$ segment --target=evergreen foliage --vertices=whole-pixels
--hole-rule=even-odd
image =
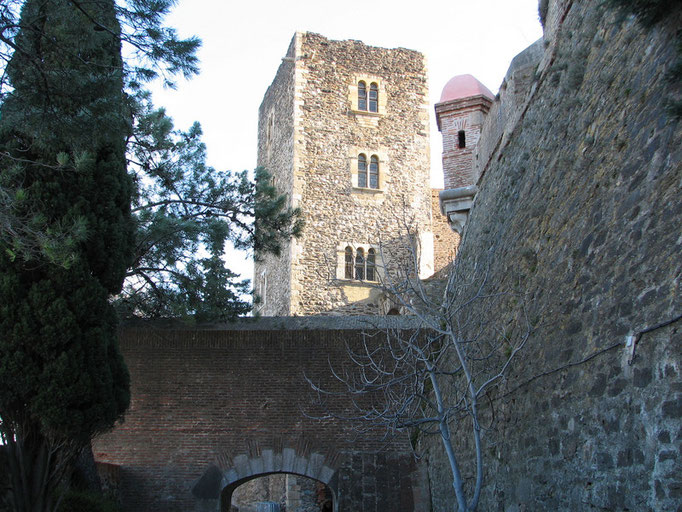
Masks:
[[[79,53],[82,48],[69,46],[71,36],[107,37],[123,46],[124,54],[131,57],[119,63],[118,73],[128,89],[139,90],[146,81],[159,77],[168,85],[173,86],[173,77],[179,73],[188,78],[199,71],[196,51],[200,44],[197,38],[179,39],[174,30],[163,26],[163,20],[176,0],[127,0],[123,2],[69,0],[61,2],[49,0],[31,7],[28,1],[26,5],[37,12],[48,10],[59,4],[80,17],[81,34],[70,34],[66,31],[43,32],[44,25],[19,14],[25,0],[3,0],[0,4],[0,64],[7,71],[0,74],[0,102],[10,99],[14,86],[7,64],[19,53],[27,67],[25,81],[35,79],[34,108],[40,115],[34,117],[38,129],[43,126],[43,135],[51,136],[40,118],[43,101],[77,97],[79,80],[84,79],[93,65],[93,60]],[[76,256],[74,246],[85,239],[85,219],[79,217],[48,221],[42,210],[26,200],[26,189],[13,185],[4,175],[0,185],[0,250],[13,259],[33,258],[37,254],[49,262],[68,267]],[[31,155],[0,151],[0,164],[4,170],[10,170],[30,160]],[[78,116],[72,116],[69,127],[63,126],[59,133],[71,132],[74,140],[81,134],[88,135],[88,123],[80,123]],[[106,96],[99,96],[100,105],[91,104],[94,116],[112,114],[107,109]],[[52,60],[43,61],[34,51],[51,46]],[[101,125],[110,120],[117,124],[130,122],[130,113],[126,111],[124,116],[116,119],[99,118]],[[67,153],[42,164],[52,166],[66,164]],[[60,61],[80,63],[76,68],[55,67]],[[96,63],[95,74],[104,77],[103,63]],[[80,85],[87,85],[86,95],[103,92],[88,88],[87,80]],[[111,12],[104,16],[101,8],[106,5]],[[60,115],[56,110],[51,115]]]
[[[134,128],[129,150],[130,168],[135,180],[136,192],[133,198],[133,214],[137,225],[134,261],[129,271],[124,290],[115,301],[122,316],[165,317],[178,317],[200,321],[211,320],[229,320],[248,312],[252,306],[243,297],[249,290],[249,283],[225,267],[222,257],[227,243],[239,249],[278,253],[284,240],[301,233],[302,223],[298,211],[287,208],[287,196],[278,194],[265,170],[257,168],[255,184],[245,172],[234,174],[207,166],[201,128],[196,122],[188,131],[176,130],[164,110],[154,108],[147,93],[141,92],[134,97]]]
[[[128,374],[116,344],[117,306],[124,314],[190,316],[200,320],[228,319],[250,310],[242,296],[249,286],[226,268],[222,259],[225,243],[277,252],[283,240],[301,231],[297,210],[286,209],[286,198],[277,194],[264,171],[258,170],[256,185],[244,173],[236,175],[207,168],[199,124],[184,132],[176,130],[163,110],[154,109],[143,82],[159,77],[171,87],[173,75],[197,73],[197,39],[181,40],[161,22],[174,0],[89,0],[5,0],[0,6],[0,58],[6,61],[0,80],[0,364],[0,438],[6,446],[14,511],[56,510],[57,492],[75,457],[94,435],[111,428],[129,404]],[[132,59],[121,59],[122,44]]]
[[[130,128],[125,116],[124,79],[114,2],[99,2],[88,7],[114,31],[94,31],[88,17],[66,0],[42,1],[28,0],[21,9],[21,29],[13,40],[17,48],[5,69],[11,88],[0,108],[0,150],[3,157],[2,185],[21,193],[17,211],[28,218],[38,212],[45,226],[81,225],[82,239],[72,241],[69,265],[54,267],[39,252],[17,259],[10,250],[0,253],[0,432],[9,454],[13,506],[16,511],[54,510],[55,492],[73,459],[95,434],[110,429],[129,404],[128,374],[117,347],[116,316],[108,298],[119,291],[132,256],[133,225],[130,210],[131,183],[126,170],[125,147]]]

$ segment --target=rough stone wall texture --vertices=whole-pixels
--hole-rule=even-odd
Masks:
[[[263,502],[276,502],[283,506],[285,505],[286,487],[286,481],[287,475],[283,474],[275,474],[253,479],[238,487],[232,497],[232,506],[237,508],[239,512],[258,512],[258,503]]]
[[[431,194],[429,184],[429,109],[425,58],[413,50],[370,47],[358,41],[332,41],[314,33],[298,33],[294,39],[292,60],[284,61],[261,107],[261,128],[259,132],[259,162],[269,168],[278,167],[269,161],[275,154],[264,150],[264,119],[273,110],[276,125],[282,117],[286,128],[281,128],[283,144],[288,148],[293,144],[293,156],[277,169],[278,183],[287,184],[281,190],[290,191],[294,206],[300,207],[307,222],[302,238],[292,243],[286,259],[268,259],[266,265],[256,265],[255,287],[258,292],[262,269],[267,269],[268,293],[262,314],[318,314],[328,312],[343,314],[378,313],[379,307],[371,289],[355,281],[330,282],[337,277],[338,246],[345,244],[396,244],[395,240],[401,240],[401,221],[406,218],[422,236],[431,233]],[[357,187],[357,158],[360,153],[379,156],[379,190]],[[359,79],[379,84],[379,113],[362,113],[352,108]],[[286,266],[291,268],[291,283],[279,283],[280,278],[270,274]],[[289,292],[281,293],[279,286],[289,286]],[[271,299],[270,291],[283,298]],[[293,133],[289,128],[293,109]],[[278,280],[277,288],[272,286],[273,280]],[[288,307],[279,305],[288,301]]]
[[[381,431],[359,436],[348,422],[304,417],[302,410],[321,415],[310,406],[310,388],[303,375],[330,389],[336,389],[329,367],[329,360],[339,362],[346,358],[346,341],[352,345],[360,341],[360,330],[285,330],[278,328],[244,330],[227,326],[192,328],[143,323],[128,327],[120,333],[121,349],[131,374],[132,403],[124,422],[92,443],[95,460],[120,467],[120,494],[124,511],[131,512],[217,511],[219,494],[233,491],[254,477],[275,472],[291,472],[326,482],[333,489],[341,511],[376,511],[380,503],[390,504],[390,510],[426,512],[420,505],[426,492],[422,477],[416,471],[407,438],[396,439],[386,452],[375,453],[386,444]],[[329,408],[340,413],[347,412],[348,403],[332,401]],[[286,327],[287,319],[279,320]]]
[[[300,39],[298,33],[293,39],[272,84],[268,89],[259,110],[258,141],[258,165],[266,168],[273,177],[273,181],[279,191],[288,195],[288,207],[296,206],[293,195],[293,168],[295,156],[294,150],[296,77],[295,68],[295,60]],[[258,312],[273,316],[290,315],[291,291],[291,267],[293,242],[285,244],[279,257],[268,254],[260,254],[254,266],[254,293],[261,302],[256,307]]]
[[[434,243],[434,272],[437,273],[451,263],[455,257],[460,238],[458,234],[451,229],[447,219],[440,211],[439,193],[442,189],[432,189],[432,224]]]
[[[487,483],[479,510],[521,511],[526,510],[679,510],[682,502],[682,429],[682,338],[680,321],[642,334],[632,360],[625,344],[628,334],[641,332],[682,314],[680,279],[682,272],[682,200],[682,128],[666,114],[665,99],[681,92],[665,78],[675,58],[674,33],[682,24],[679,12],[648,31],[630,19],[618,24],[616,14],[591,1],[551,2],[551,21],[552,39],[548,44],[518,122],[480,180],[478,193],[457,257],[462,266],[487,257],[492,280],[502,289],[519,282],[528,294],[527,306],[539,321],[506,384],[493,399],[496,420],[484,436]],[[440,445],[432,438],[427,443],[434,511],[452,511],[451,480]],[[464,474],[471,476],[470,459],[466,459]],[[464,444],[464,432],[454,437]]]
[[[489,162],[499,148],[504,146],[523,112],[527,98],[538,72],[544,49],[544,38],[529,47],[514,58],[499,89],[498,94],[487,115],[481,129],[486,134],[482,139],[478,133],[478,143],[474,149],[473,160],[473,170],[474,182],[480,178]]]

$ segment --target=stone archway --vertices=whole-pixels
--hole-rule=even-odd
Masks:
[[[237,487],[253,479],[274,474],[289,474],[305,477],[325,484],[332,492],[335,512],[337,511],[336,486],[336,469],[326,464],[326,457],[318,452],[307,455],[297,453],[294,448],[283,448],[280,453],[272,449],[262,449],[258,456],[239,455],[232,458],[232,465],[224,470],[221,486],[220,499],[220,512],[229,512],[233,494]]]

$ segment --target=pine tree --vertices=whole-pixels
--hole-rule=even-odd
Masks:
[[[130,128],[127,121],[120,34],[113,1],[89,3],[90,14],[79,10],[68,0],[26,0],[21,13],[21,29],[15,40],[17,48],[6,70],[12,89],[0,108],[0,148],[10,164],[2,168],[2,185],[21,192],[20,214],[35,218],[37,214],[45,226],[79,225],[83,236],[72,244],[68,265],[55,266],[38,253],[29,258],[16,258],[9,252],[0,253],[0,431],[9,453],[13,506],[16,511],[55,510],[55,491],[78,452],[96,433],[110,429],[129,404],[128,374],[117,346],[115,313],[108,296],[119,291],[132,256],[133,227],[130,211],[131,182],[127,174],[125,151]],[[90,15],[102,21],[110,30],[96,30]]]
[[[130,154],[130,170],[136,182],[136,192],[133,197],[133,213],[136,224],[135,255],[123,291],[116,299],[116,305],[122,316],[177,317],[194,321],[226,321],[247,313],[252,307],[245,297],[250,284],[224,266],[223,256],[227,243],[239,249],[258,251],[262,253],[279,251],[283,241],[302,232],[302,221],[298,210],[286,208],[286,197],[278,194],[265,170],[257,168],[254,183],[245,171],[237,174],[215,169],[205,164],[206,151],[200,126],[196,123],[187,131],[176,130],[164,110],[153,108],[148,94],[136,94],[133,112],[134,126]]]
[[[188,77],[198,72],[196,51],[200,43],[196,38],[180,40],[172,29],[163,26],[163,19],[176,0],[5,0],[0,6],[0,83],[0,440],[8,447],[14,510],[55,510],[55,491],[76,453],[97,433],[107,429],[122,415],[129,401],[128,375],[116,345],[117,318],[109,302],[115,295],[120,311],[141,316],[172,315],[207,320],[231,318],[250,309],[242,295],[249,285],[225,267],[222,257],[225,243],[277,252],[283,240],[300,232],[302,225],[297,211],[285,208],[286,200],[275,192],[265,171],[258,171],[256,184],[243,173],[217,172],[205,165],[205,152],[198,124],[186,132],[176,131],[163,110],[153,108],[143,83],[159,77],[169,85],[178,73]],[[121,61],[121,45],[127,45],[129,59]],[[127,293],[120,293],[124,278],[128,279]]]

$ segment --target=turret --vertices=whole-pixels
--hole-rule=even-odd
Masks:
[[[477,190],[476,184],[478,177],[474,175],[473,154],[479,139],[482,124],[495,97],[488,88],[471,75],[459,75],[452,78],[444,87],[440,101],[435,107],[438,128],[443,138],[443,153],[442,153],[445,189],[440,194],[441,212],[447,216],[452,229],[461,234]]]

